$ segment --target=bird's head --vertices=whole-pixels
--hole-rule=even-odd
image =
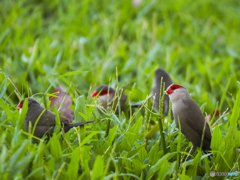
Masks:
[[[174,84],[172,85],[170,85],[165,92],[169,95],[170,100],[173,102],[175,102],[187,96],[189,96],[189,94],[188,90],[184,87],[180,85]]]
[[[164,76],[168,76],[168,73],[164,70],[160,68],[155,71],[155,76],[156,78],[160,78]]]
[[[92,95],[92,97],[96,97],[98,94],[98,97],[102,97],[107,95],[108,94],[113,94],[114,96],[115,92],[114,89],[106,85],[101,85],[97,87]]]
[[[98,102],[104,107],[106,108],[108,103],[111,102],[112,102],[113,98],[114,100],[115,93],[115,89],[110,87],[106,85],[101,85],[97,87],[92,95],[92,97],[97,97]]]
[[[166,93],[169,95],[175,92],[175,91],[179,91],[180,88],[180,90],[185,87],[183,87],[183,86],[175,84],[171,85],[167,88]]]
[[[35,104],[39,104],[38,101],[32,98],[27,98],[28,100],[28,107],[31,105],[37,103]],[[21,111],[23,107],[23,105],[25,101],[25,99],[23,100],[17,105],[17,109]]]

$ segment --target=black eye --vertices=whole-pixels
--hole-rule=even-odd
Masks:
[[[100,95],[103,95],[104,93],[105,92],[101,91]]]
[[[172,88],[176,89],[178,87],[176,85]]]

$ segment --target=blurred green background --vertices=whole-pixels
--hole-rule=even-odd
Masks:
[[[239,114],[240,94],[236,96],[240,88],[240,34],[240,0],[170,0],[166,1],[146,0],[139,1],[121,0],[84,0],[80,1],[72,0],[0,0],[0,101],[1,105],[0,122],[0,179],[19,179],[37,177],[44,179],[74,179],[78,178],[107,179],[120,177],[124,179],[154,177],[169,179],[174,174],[173,178],[191,179],[198,176],[194,179],[209,179],[210,170],[218,172],[239,170],[240,159],[239,154],[240,136],[239,129]],[[229,114],[215,125],[211,124],[212,136],[212,146],[214,158],[211,162],[199,150],[194,160],[184,165],[179,166],[179,156],[187,152],[191,145],[185,137],[180,135],[168,116],[169,121],[164,123],[165,138],[167,143],[168,153],[164,156],[159,133],[151,138],[147,144],[145,137],[149,130],[148,120],[152,116],[144,109],[136,116],[128,119],[122,114],[119,121],[117,116],[110,114],[111,126],[109,137],[105,137],[106,121],[96,124],[87,131],[73,130],[66,134],[65,141],[59,141],[60,134],[56,135],[47,143],[32,144],[30,135],[27,139],[21,123],[23,118],[13,106],[9,106],[8,102],[13,105],[18,103],[21,98],[30,96],[37,93],[51,93],[53,89],[61,85],[72,95],[74,105],[81,104],[88,121],[94,114],[94,107],[88,107],[90,97],[86,102],[83,96],[77,103],[79,95],[89,96],[99,84],[110,84],[116,87],[117,79],[120,87],[124,86],[129,83],[125,91],[132,101],[144,100],[149,95],[154,76],[154,71],[158,68],[164,68],[176,83],[185,86],[189,91],[192,97],[206,114],[210,114],[217,109],[224,111],[228,108]],[[4,80],[7,76],[7,87]],[[185,176],[186,165],[188,169]]]
[[[87,73],[66,77],[81,94],[87,94],[91,84],[94,88],[101,84],[108,84],[111,77],[113,85],[116,80],[116,66],[119,74],[118,80],[121,86],[130,83],[127,94],[135,82],[137,90],[132,95],[132,101],[143,100],[150,91],[155,69],[162,67],[171,75],[175,82],[188,88],[193,98],[200,105],[207,102],[206,110],[209,114],[221,99],[222,93],[231,79],[223,106],[224,109],[233,107],[232,95],[236,93],[239,86],[238,80],[240,75],[240,55],[240,38],[239,34],[240,24],[240,0],[221,0],[215,1],[211,0],[191,1],[184,0],[156,1],[143,1],[137,4],[130,1],[104,0],[100,1],[84,0],[80,1],[58,0],[50,1],[26,0],[14,1],[2,0],[0,8],[0,24],[1,28],[0,37],[0,65],[2,70],[13,82],[22,94],[26,97],[30,87],[33,94],[40,92],[49,92],[59,85],[68,86],[54,75],[45,81],[49,76],[55,73],[62,74],[72,71],[88,71]],[[13,92],[14,88],[8,85],[7,96],[16,103],[18,99]],[[0,80],[5,78],[1,73]]]

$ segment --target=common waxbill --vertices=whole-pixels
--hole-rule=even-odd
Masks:
[[[161,78],[163,78],[162,83],[162,87],[161,94],[163,95],[167,87],[174,83],[173,81],[166,71],[160,68],[155,71],[155,76],[152,87],[151,92],[155,97],[154,104],[154,109],[159,110],[159,100],[160,92]],[[169,106],[169,99],[168,95],[164,95],[163,108],[163,115],[167,116],[166,115],[168,114]],[[165,88],[163,91],[163,86],[165,82]],[[153,97],[151,99],[153,102]],[[162,99],[162,96],[161,97]]]
[[[66,94],[66,93],[63,89],[62,87],[58,87],[54,89],[53,93],[55,92],[59,92],[56,94],[55,95],[59,97],[49,97],[50,102],[51,100],[50,108],[51,110],[56,103],[58,110],[62,103],[63,102],[63,104],[60,110],[59,111],[61,116],[61,112],[63,114],[65,118],[67,118],[71,123],[74,119],[74,113],[70,108],[69,106],[72,105],[72,101],[71,96],[70,94]],[[64,102],[62,101],[64,100]]]
[[[44,134],[52,136],[51,135],[53,134],[55,125],[56,125],[55,114],[48,110],[45,110],[38,102],[38,101],[32,98],[28,98],[28,111],[25,118],[24,125],[28,133],[29,129],[29,122],[31,122],[32,126],[32,131],[36,121],[42,112],[43,110],[44,112],[41,116],[36,126],[35,133],[34,131],[34,136],[41,138],[45,135]],[[60,116],[60,122],[63,127],[64,132],[68,132],[71,128],[84,125],[90,123],[95,122],[93,121],[88,121],[77,123],[71,124],[67,118]],[[24,102],[24,100],[23,100],[17,105],[18,110],[21,110],[23,106]]]
[[[202,146],[202,150],[205,152],[211,150],[210,146],[211,144],[211,134],[209,124],[206,122],[204,117],[199,107],[193,99],[191,98],[189,93],[187,89],[180,85],[175,84],[168,87],[166,92],[169,96],[172,103],[172,109],[175,122],[177,127],[179,127],[178,119],[180,120],[181,130],[182,133],[192,142],[193,146],[191,153],[192,154],[193,154],[197,146],[200,147],[201,145],[202,138],[202,134],[204,130],[204,125],[205,127],[204,137],[203,139]],[[189,156],[188,156],[187,160],[191,157]]]
[[[116,98],[114,98],[116,93],[116,90],[114,88],[110,87],[107,85],[101,85],[97,87],[92,95],[92,97],[94,97],[98,95],[99,92],[98,101],[103,107],[106,111],[109,107],[110,110],[112,108],[112,104],[114,101],[114,111],[118,103],[118,99]],[[119,96],[121,96],[120,101],[119,99],[121,110],[122,111],[124,111],[127,99],[127,95],[123,92],[121,95],[119,92]],[[118,111],[115,112],[118,113]]]

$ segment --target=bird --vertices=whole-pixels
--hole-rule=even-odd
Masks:
[[[55,95],[59,97],[49,97],[50,102],[51,100],[50,108],[51,110],[56,103],[58,109],[62,103],[62,105],[61,109],[59,110],[60,114],[60,116],[62,112],[63,116],[69,120],[69,122],[72,122],[74,119],[74,112],[70,109],[69,105],[72,105],[72,101],[71,96],[70,94],[66,94],[66,93],[63,89],[63,88],[59,86],[55,89],[54,89],[53,93],[55,92],[59,92],[56,94]],[[64,100],[63,105],[62,102],[63,100]]]
[[[32,131],[38,118],[43,111],[43,113],[37,123],[34,134],[35,137],[42,138],[45,134],[51,137],[54,131],[54,128],[56,124],[55,115],[54,113],[42,107],[38,101],[33,98],[27,98],[28,100],[28,110],[24,121],[24,125],[28,133],[29,131],[29,124],[31,121],[32,130],[30,131]],[[77,123],[70,123],[68,119],[64,117],[60,116],[60,123],[63,128],[64,132],[68,132],[71,128],[84,125],[90,123],[95,122],[93,121],[88,121]],[[22,110],[25,99],[18,104],[17,108],[18,110]]]
[[[160,92],[161,78],[163,78],[162,82],[161,97],[160,97],[161,99],[167,87],[174,83],[170,76],[169,75],[166,71],[160,68],[155,71],[155,77],[153,81],[153,84],[151,90],[151,94],[155,96],[155,100],[152,95],[151,99],[154,104],[153,106],[155,110],[159,111],[159,100]],[[164,116],[166,116],[168,115],[169,105],[169,99],[168,95],[165,94],[164,96],[163,107],[163,112],[162,112]],[[163,86],[165,82],[165,88],[163,91]]]
[[[168,87],[166,91],[172,103],[172,109],[174,118],[177,128],[179,128],[179,124],[178,119],[180,122],[181,128],[181,132],[192,142],[193,146],[191,151],[190,154],[193,154],[196,148],[197,147],[201,147],[204,152],[206,153],[211,150],[211,133],[209,125],[206,121],[199,107],[195,101],[191,98],[189,93],[187,89],[186,88],[182,86],[177,84],[173,84]],[[187,160],[191,159],[189,155],[186,159]],[[202,141],[202,135],[204,131],[204,136]],[[204,125],[205,127],[205,132],[204,129]],[[201,145],[202,142],[202,146]]]
[[[99,93],[99,95],[97,99],[98,101],[105,110],[110,109],[112,109],[112,103],[114,103],[113,110],[115,110],[118,104],[118,98],[117,100],[116,90],[113,88],[107,85],[101,85],[97,87],[92,95],[92,97],[96,97]],[[127,99],[127,95],[124,93],[124,89],[121,94],[121,92],[119,92],[120,100],[119,99],[121,111],[124,111],[125,109]],[[116,114],[118,114],[118,112],[116,109]]]

